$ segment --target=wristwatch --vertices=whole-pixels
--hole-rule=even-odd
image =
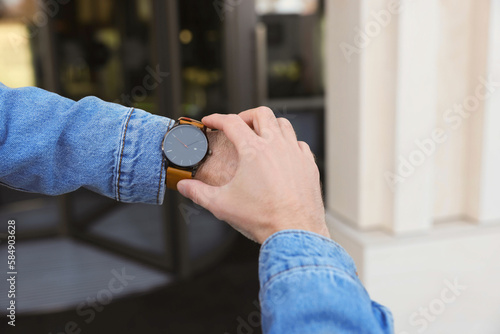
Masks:
[[[210,153],[208,138],[206,134],[206,127],[201,122],[185,117],[181,117],[176,121],[174,125],[165,135],[162,145],[163,156],[166,161],[166,186],[171,189],[177,190],[177,183],[183,179],[190,179],[194,177],[199,167]]]

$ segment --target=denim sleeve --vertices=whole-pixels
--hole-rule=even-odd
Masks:
[[[164,135],[174,122],[170,119],[150,114],[144,111],[105,102],[94,97],[88,97],[76,102],[46,91],[32,87],[10,89],[0,83],[0,184],[20,190],[51,195],[67,193],[83,187],[119,201],[158,204],[162,203],[165,190],[165,180],[161,143]]]
[[[393,333],[393,318],[388,309],[372,301],[357,276],[354,262],[341,246],[331,240],[314,233],[296,230],[286,230],[274,234],[262,245],[259,259],[260,297],[263,332],[267,334],[276,334],[280,333],[297,334],[313,333],[317,334],[348,333]]]

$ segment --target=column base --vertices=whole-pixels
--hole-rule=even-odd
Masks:
[[[372,299],[390,308],[394,314],[396,334],[431,333],[469,333],[496,334],[500,332],[500,290],[498,286],[500,282],[500,223],[483,225],[459,221],[435,224],[426,234],[398,236],[376,231],[366,232],[356,230],[331,214],[327,214],[327,222],[333,239],[342,245],[353,258],[358,268],[359,275]]]

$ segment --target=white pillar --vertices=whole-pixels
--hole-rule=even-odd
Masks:
[[[482,31],[475,36],[481,40],[481,36],[490,36],[486,39],[488,51],[486,71],[475,71],[476,78],[472,81],[475,85],[473,97],[478,99],[484,107],[483,114],[471,116],[474,127],[471,131],[474,154],[470,163],[471,180],[469,185],[471,190],[468,200],[468,210],[467,215],[476,221],[484,223],[500,222],[500,91],[500,0],[491,0],[489,27],[487,20],[485,25],[489,30],[489,34]],[[488,7],[483,10],[488,14]]]
[[[500,276],[500,264],[497,259],[500,245],[500,0],[483,1],[469,0],[459,1],[403,0],[401,13],[385,15],[397,0],[330,0],[325,2],[327,17],[326,43],[327,123],[327,219],[332,237],[346,249],[356,262],[360,277],[373,299],[389,307],[395,316],[396,333],[472,333],[495,334],[500,332],[500,292],[497,287]],[[397,177],[392,192],[385,179],[388,171]],[[449,298],[450,286],[460,285],[452,302]],[[359,44],[360,29],[368,36]],[[479,98],[489,88],[492,93],[486,98]],[[494,82],[489,85],[480,82],[487,77]],[[471,220],[492,224],[470,224]],[[418,159],[423,153],[424,161],[419,165]],[[382,28],[376,33],[375,22]],[[368,34],[369,24],[374,30]]]
[[[439,29],[438,8],[438,2],[434,0],[423,0],[417,1],[407,0],[402,2],[403,6],[399,16],[397,69],[398,73],[397,88],[397,105],[395,119],[395,126],[394,155],[396,160],[395,169],[397,180],[394,189],[394,216],[392,224],[392,229],[395,233],[427,230],[431,226],[433,215],[434,147],[437,141],[441,141],[442,135],[438,130],[436,133],[437,84],[438,34]]]
[[[326,46],[325,63],[327,70],[326,78],[327,82],[327,110],[336,110],[326,114],[327,145],[334,145],[327,148],[328,182],[327,206],[330,210],[342,216],[346,221],[359,222],[360,192],[360,180],[358,166],[360,166],[360,101],[360,72],[361,60],[357,53],[352,53],[351,49],[354,25],[360,21],[361,1],[340,0],[340,1],[326,2],[327,17],[326,30]],[[344,42],[349,44],[349,53],[344,53],[341,48]]]
[[[336,0],[326,3],[327,15],[326,49],[327,77],[327,136],[328,189],[327,205],[331,212],[361,229],[381,228],[396,233],[423,231],[429,228],[432,220],[433,200],[432,194],[433,158],[422,153],[415,141],[425,139],[433,135],[436,111],[436,70],[438,45],[436,31],[438,26],[436,2],[432,0],[402,1],[401,6],[395,0],[364,0],[358,1]]]

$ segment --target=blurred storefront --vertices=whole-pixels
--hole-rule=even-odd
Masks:
[[[295,127],[299,138],[308,142],[316,155],[324,178],[324,96],[322,50],[323,18],[323,4],[320,0],[286,1],[240,0],[236,1],[104,0],[0,0],[0,81],[11,87],[36,86],[75,100],[91,95],[113,102],[173,118],[183,115],[199,119],[211,113],[235,113],[260,105],[269,105],[280,117],[287,117]],[[18,233],[20,245],[25,240],[42,242],[28,249],[32,253],[47,251],[47,256],[69,253],[83,257],[93,256],[102,264],[95,269],[95,284],[99,284],[99,269],[106,275],[115,255],[125,257],[144,277],[132,292],[147,291],[191,275],[214,264],[228,249],[235,236],[235,232],[210,214],[172,192],[168,193],[162,208],[140,205],[123,205],[84,190],[56,198],[23,193],[1,188],[0,193],[0,217],[14,217],[23,222]],[[33,300],[26,294],[20,302],[28,313],[46,312],[56,305],[58,309],[69,308],[84,297],[85,291],[76,288],[85,277],[76,278],[66,277],[67,281],[75,280],[73,286],[66,286],[59,295]],[[51,291],[56,281],[40,287],[36,275],[24,275],[22,285],[37,287],[37,291]],[[103,251],[97,254],[71,240],[82,241]],[[34,260],[32,273],[45,270]],[[78,269],[78,263],[67,263],[61,267]],[[95,289],[90,282],[86,288]]]

